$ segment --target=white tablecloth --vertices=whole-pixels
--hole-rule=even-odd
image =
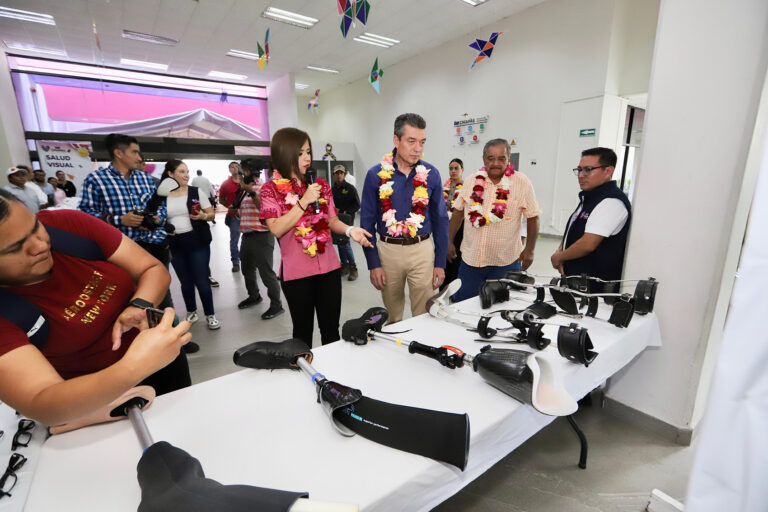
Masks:
[[[314,387],[304,374],[288,370],[262,371],[244,370],[160,397],[143,415],[156,441],[165,440],[199,458],[207,476],[226,484],[248,484],[295,491],[308,491],[313,499],[360,504],[361,511],[426,511],[450,497],[555,418],[544,415],[491,387],[468,368],[451,370],[387,341],[374,340],[364,347],[341,341],[315,350],[314,367],[330,379],[362,390],[366,396],[395,403],[458,413],[469,413],[471,429],[471,446],[466,470],[383,446],[358,436],[346,438],[337,433],[316,401]],[[53,437],[44,443],[27,504],[26,511],[135,511],[141,498],[135,468],[142,452],[129,421],[119,421]],[[567,389],[575,397],[583,396],[629,362],[647,346],[661,346],[657,318],[653,314],[635,317],[627,330],[593,319],[582,320],[600,354],[589,369],[569,362],[556,353],[556,327],[545,328],[554,343],[546,350],[566,374]],[[457,326],[424,315],[384,329],[391,330],[413,329],[401,337],[432,345],[450,344],[475,355],[484,344],[473,340],[478,336]],[[466,310],[481,310],[476,297],[459,305]],[[563,464],[575,464],[575,453],[563,454]],[[528,349],[524,344],[497,344],[501,347]],[[243,345],[259,339],[257,334],[251,339],[242,339]],[[506,306],[519,309],[522,303],[510,302]],[[600,315],[607,319],[608,311],[603,308]]]

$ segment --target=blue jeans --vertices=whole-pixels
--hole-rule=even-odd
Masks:
[[[200,296],[205,315],[214,314],[213,298],[210,283],[208,279],[208,263],[210,256],[210,246],[202,243],[194,232],[189,232],[171,237],[170,245],[171,253],[171,263],[177,275],[181,285],[181,289],[187,312],[197,311],[195,292],[196,287]]]
[[[230,246],[231,260],[233,264],[239,264],[240,260],[239,248],[240,234],[240,219],[227,215],[225,218],[225,224],[229,227],[230,233]]]
[[[507,272],[522,269],[520,262],[516,261],[509,265],[503,266],[497,266],[475,267],[469,265],[462,261],[459,267],[458,277],[461,281],[461,287],[451,298],[453,302],[458,302],[478,295],[480,288],[485,281],[489,279],[498,279],[503,277]]]
[[[342,265],[347,265],[356,266],[353,251],[351,247],[351,242],[346,243],[337,245],[340,261]]]

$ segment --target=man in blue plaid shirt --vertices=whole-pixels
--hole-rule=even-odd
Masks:
[[[165,202],[160,206],[155,217],[158,227],[151,229],[141,226],[145,217],[134,212],[145,209],[147,202],[152,196],[156,188],[153,179],[147,173],[137,170],[142,160],[137,140],[133,137],[119,134],[111,134],[106,137],[105,143],[112,160],[108,167],[89,173],[84,182],[79,209],[86,213],[102,219],[116,227],[168,267],[170,259],[167,236],[164,226],[166,219],[166,207]],[[173,307],[169,291],[158,308]]]

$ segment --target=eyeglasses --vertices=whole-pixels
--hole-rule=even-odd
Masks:
[[[607,167],[606,165],[600,165],[602,166],[586,167],[577,167],[572,169],[573,173],[577,176],[581,173],[582,173],[586,176],[590,176],[588,175],[594,170]]]
[[[7,467],[0,480],[0,498],[6,496],[11,497],[11,491],[16,485],[18,479],[16,472],[22,468],[28,459],[19,453],[12,453]]]
[[[12,447],[12,451],[16,450],[20,447],[27,447],[32,437],[32,431],[37,424],[31,419],[21,419],[18,424],[18,428],[13,438]]]

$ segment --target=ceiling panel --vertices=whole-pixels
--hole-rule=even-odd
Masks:
[[[247,75],[246,83],[265,86],[286,73],[294,73],[295,80],[311,85],[302,94],[311,96],[316,88],[329,89],[367,76],[376,57],[384,68],[464,34],[468,43],[475,37],[485,38],[489,35],[474,30],[521,11],[544,0],[490,0],[484,5],[473,7],[459,0],[372,0],[367,27],[357,22],[345,40],[341,34],[335,0],[164,0],[0,0],[0,5],[54,15],[57,26],[0,18],[0,39],[67,51],[69,61],[120,67],[120,58],[149,61],[168,65],[167,73],[199,78],[214,70]],[[270,5],[320,19],[313,28],[306,30],[263,18],[260,14]],[[256,62],[225,56],[226,52],[232,48],[256,53],[268,26],[271,30],[270,63],[262,72]],[[180,40],[176,47],[158,45],[125,39],[121,35],[123,28]],[[353,36],[368,32],[398,39],[402,43],[386,49],[352,41]],[[335,68],[343,71],[337,75],[306,70],[307,65]],[[96,25],[101,47],[99,52],[93,33],[92,24]],[[4,49],[12,53],[34,56],[41,54]],[[471,62],[473,50],[467,49],[466,59]]]

